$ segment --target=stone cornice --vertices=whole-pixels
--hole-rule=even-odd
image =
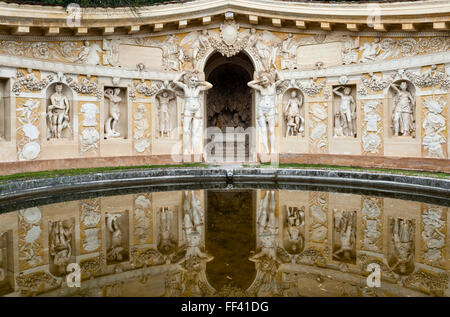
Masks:
[[[209,24],[213,19],[218,18],[223,19],[225,12],[231,12],[236,16],[249,21],[253,24],[267,24],[280,27],[304,28],[315,28],[325,30],[340,28],[356,31],[367,27],[367,15],[379,15],[380,19],[370,29],[378,31],[385,31],[395,28],[406,31],[430,30],[445,31],[450,28],[450,2],[445,0],[435,0],[408,2],[370,4],[340,3],[342,4],[322,3],[285,2],[273,0],[196,0],[191,2],[142,7],[135,10],[128,8],[87,8],[81,9],[81,24],[75,27],[68,27],[67,22],[68,15],[65,8],[61,7],[0,3],[0,29],[9,30],[9,34],[30,35],[35,32],[51,35],[56,35],[63,31],[71,31],[75,35],[85,35],[98,32],[108,35],[126,30],[130,33],[149,32],[158,32],[169,26],[183,28],[200,24]]]

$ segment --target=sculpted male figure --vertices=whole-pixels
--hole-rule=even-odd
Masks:
[[[201,92],[212,88],[212,84],[205,81],[200,81],[198,77],[197,73],[183,71],[173,81],[176,85],[182,88],[184,92],[183,131],[183,140],[184,154],[193,153],[198,141],[199,128],[201,130],[201,122],[202,118],[201,113],[201,106],[199,97]]]
[[[304,130],[304,119],[300,113],[300,109],[302,106],[302,97],[300,96],[297,97],[297,93],[294,89],[291,93],[291,97],[288,102],[284,110],[285,115],[287,124],[286,133],[286,138],[290,132],[292,136],[295,133],[302,133]]]
[[[69,127],[69,123],[70,119],[69,114],[70,107],[68,99],[62,92],[63,87],[60,83],[55,86],[55,93],[51,95],[50,99],[51,103],[48,108],[48,112],[47,116],[49,124],[50,130],[50,138],[62,138],[62,130],[67,127]]]
[[[160,129],[160,136],[162,137],[166,135],[168,136],[171,130],[170,124],[169,111],[169,103],[174,97],[174,96],[166,91],[163,91],[162,93],[158,95],[159,105],[159,110],[160,120],[159,122],[160,126],[159,131]]]
[[[120,110],[119,105],[122,99],[119,95],[120,93],[120,88],[113,89],[107,89],[104,96],[110,100],[109,105],[110,103],[109,112],[109,117],[105,125],[105,132],[107,137],[117,137],[121,135],[116,129],[117,124],[119,120],[120,114]]]
[[[281,84],[283,80],[280,73],[277,70],[270,72],[265,71],[258,74],[256,79],[248,83],[248,86],[259,91],[261,96],[256,110],[256,114],[261,133],[261,140],[267,153],[269,153],[269,148],[267,134],[267,125],[269,130],[270,142],[270,153],[275,153],[275,127],[277,119],[276,106],[276,87]]]
[[[356,132],[354,128],[354,121],[356,121],[356,106],[355,101],[351,93],[351,88],[349,87],[339,86],[332,90],[337,95],[341,97],[340,109],[339,109],[341,116],[344,120],[346,124],[345,126],[347,129],[349,136],[355,136]],[[344,92],[342,93],[338,91],[342,88],[344,88]]]
[[[411,135],[415,132],[413,109],[415,101],[413,96],[411,94],[407,89],[407,83],[403,81],[400,85],[394,84],[391,86],[394,90],[396,92],[396,96],[394,100],[394,106],[392,120],[394,131],[394,135],[398,136],[400,132],[403,135]]]

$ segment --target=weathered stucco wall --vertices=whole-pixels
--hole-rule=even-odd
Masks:
[[[138,165],[142,162],[171,162],[211,160],[211,155],[205,154],[208,105],[205,92],[200,92],[198,112],[186,114],[186,92],[173,82],[183,70],[203,80],[209,57],[218,52],[229,58],[243,52],[251,60],[255,79],[280,74],[280,81],[271,83],[276,87],[274,113],[259,113],[261,94],[253,90],[250,161],[304,161],[303,153],[330,162],[342,154],[341,164],[370,166],[372,160],[381,166],[448,171],[450,78],[450,39],[447,22],[450,11],[449,4],[442,1],[419,1],[412,4],[380,4],[380,20],[367,24],[367,7],[355,4],[313,4],[267,1],[199,1],[182,4],[170,4],[142,10],[140,20],[125,9],[112,9],[109,20],[101,20],[93,8],[82,11],[81,25],[63,27],[68,14],[61,9],[0,4],[3,16],[10,15],[8,29],[0,28],[0,152],[1,172],[36,170],[33,166],[45,169],[68,167],[63,161],[51,161],[67,159],[91,166],[103,161],[105,165],[121,165],[120,156],[130,165]],[[265,152],[261,116],[267,131],[270,150]],[[290,99],[296,101],[300,111],[289,110]],[[189,152],[191,139],[198,138],[197,145]],[[27,17],[35,26],[28,27],[21,17]],[[332,20],[326,17],[331,9],[337,10]],[[186,117],[199,129],[187,127]],[[272,124],[276,141],[269,137]],[[398,20],[393,20],[395,9],[399,13]],[[54,94],[61,83],[61,94]],[[40,161],[36,165],[21,161]],[[174,15],[184,12],[182,20]],[[345,111],[345,99],[350,103]],[[365,19],[360,18],[365,9]]]

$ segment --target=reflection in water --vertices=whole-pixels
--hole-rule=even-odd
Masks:
[[[447,221],[448,207],[420,202],[343,193],[284,190],[199,190],[155,192],[109,196],[35,206],[0,215],[0,295],[15,296],[41,295],[46,296],[446,296],[450,295],[448,288]],[[66,269],[69,263],[79,263],[82,284],[80,288],[68,287],[67,280],[73,272]],[[374,263],[379,266],[381,273],[381,288],[371,288],[366,285],[369,269]]]

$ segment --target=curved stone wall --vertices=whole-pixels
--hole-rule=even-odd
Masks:
[[[319,4],[273,1],[197,0],[182,4],[170,4],[140,9],[139,20],[124,8],[112,9],[106,21],[100,15],[103,10],[85,9],[68,14],[63,8],[0,4],[1,13],[7,21],[0,36],[0,169],[3,174],[24,171],[78,167],[180,163],[187,162],[259,161],[310,163],[448,171],[449,134],[450,42],[447,19],[450,8],[448,2],[438,0],[409,3],[388,3],[369,8],[368,4]],[[243,52],[251,61],[254,72],[251,127],[244,131],[232,130],[230,134],[214,133],[216,143],[210,143],[207,119],[210,108],[206,96],[205,69],[211,56],[218,52],[229,59]],[[217,140],[227,140],[231,135],[233,154],[224,149],[218,156]],[[193,75],[200,81],[200,92],[186,90]],[[239,156],[239,137],[248,138],[244,158]],[[238,117],[228,119],[229,127],[239,127],[239,121],[244,119]],[[257,81],[268,78],[269,93]]]

